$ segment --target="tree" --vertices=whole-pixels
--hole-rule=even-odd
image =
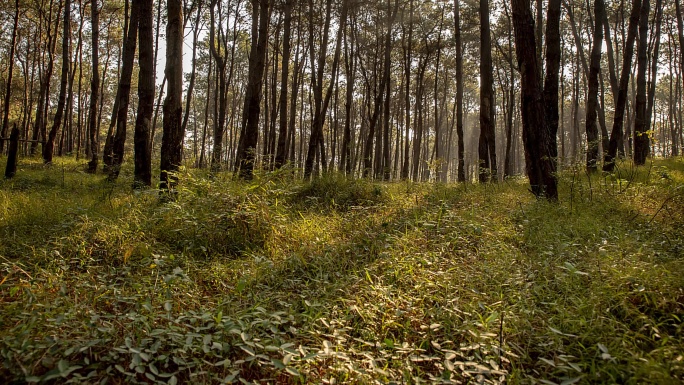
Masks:
[[[241,178],[248,179],[253,178],[253,170],[256,157],[256,148],[258,140],[261,96],[268,36],[270,0],[252,0],[252,44],[249,57],[248,78],[245,95],[245,101],[243,110],[242,127],[236,162],[236,168]]]
[[[556,162],[558,156],[557,145],[557,135],[559,123],[559,113],[558,109],[559,101],[559,76],[561,56],[561,39],[560,30],[561,0],[550,0],[548,3],[547,14],[546,37],[546,72],[544,78],[544,87],[543,92],[545,103],[545,119],[548,129],[550,157]]]
[[[13,69],[17,35],[19,15],[19,0],[15,0],[15,11],[13,21],[13,26],[10,44],[10,49],[8,61],[8,73],[6,83],[6,90],[3,107],[3,112],[2,129],[0,133],[0,153],[2,153],[4,148],[4,139],[7,134],[9,116],[10,102],[12,86]]]
[[[642,4],[639,19],[639,39],[637,61],[637,88],[635,108],[634,153],[634,164],[643,166],[649,153],[650,141],[647,124],[647,119],[646,114],[647,110],[646,87],[646,69],[648,58],[647,51],[648,17],[650,9],[650,0],[644,0]]]
[[[140,1],[139,18],[139,52],[138,103],[135,126],[134,139],[134,187],[138,188],[151,185],[151,156],[150,137],[154,104],[155,86],[153,36],[153,0],[133,0]]]
[[[540,86],[540,69],[536,57],[534,22],[530,8],[530,0],[512,0],[512,7],[516,52],[521,75],[521,113],[523,129],[523,141],[525,152],[526,168],[532,191],[536,196],[544,196],[551,200],[558,200],[557,182],[555,175],[555,163],[551,157],[549,131],[544,116],[544,100],[542,90]]]
[[[172,191],[177,179],[173,174],[179,169],[182,159],[182,146],[184,134],[182,124],[182,93],[183,81],[182,58],[183,34],[183,5],[181,0],[168,0],[167,7],[166,48],[166,62],[165,73],[167,80],[167,93],[163,107],[163,131],[161,151],[161,162],[160,187],[162,191]]]
[[[285,164],[287,155],[287,117],[288,84],[291,47],[291,33],[292,11],[294,0],[285,0],[284,4],[283,47],[281,70],[281,84],[279,104],[280,104],[279,125],[279,130],[276,154],[274,163],[276,170]]]
[[[114,181],[118,177],[121,165],[123,161],[126,137],[129,101],[130,97],[131,81],[138,34],[141,1],[133,0],[126,36],[123,46],[122,67],[115,101],[116,111],[116,131],[112,141],[112,145],[111,162],[109,172],[109,179]]]
[[[493,73],[491,49],[491,41],[489,17],[489,0],[480,0],[480,5],[479,9],[480,15],[480,57],[480,132],[478,150],[480,171],[479,172],[479,178],[480,182],[487,182],[491,179],[496,180],[497,163],[496,165],[495,126],[494,114],[495,108],[493,86]]]
[[[461,27],[460,22],[460,0],[454,0],[455,27],[456,61],[456,86],[457,90],[456,103],[456,126],[458,138],[458,168],[457,173],[459,182],[465,182],[464,142],[463,121],[463,72],[462,55]]]
[[[609,172],[613,172],[619,144],[622,143],[623,137],[624,114],[627,100],[627,96],[633,54],[634,42],[635,42],[642,4],[642,0],[633,0],[629,19],[628,30],[623,52],[623,62],[619,85],[618,93],[614,115],[613,127],[611,133],[608,151],[605,152],[603,170]]]
[[[590,60],[589,79],[589,85],[586,118],[587,152],[586,166],[588,172],[595,172],[597,169],[597,165],[599,153],[598,140],[597,115],[599,80],[599,76],[603,35],[602,21],[604,17],[605,8],[602,0],[595,0],[594,15],[595,24],[594,26],[593,43]]]
[[[88,118],[88,136],[90,153],[88,154],[90,158],[87,170],[90,173],[96,173],[98,164],[98,116],[97,109],[99,98],[100,81],[99,66],[99,9],[97,4],[98,0],[91,0],[91,26],[92,66],[91,89]]]
[[[54,142],[62,122],[66,100],[66,96],[70,64],[70,54],[69,50],[70,44],[70,21],[71,5],[70,0],[65,0],[64,15],[62,49],[62,63],[60,87],[57,108],[52,126],[45,144],[43,148],[43,161],[47,164],[52,162],[54,147]]]

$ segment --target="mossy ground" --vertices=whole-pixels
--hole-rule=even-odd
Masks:
[[[22,160],[16,179],[0,181],[0,378],[10,382],[97,383],[108,378],[110,383],[422,383],[681,383],[684,379],[684,235],[684,160],[658,161],[639,170],[625,163],[616,176],[596,175],[590,178],[578,168],[561,173],[561,200],[557,205],[533,199],[523,178],[484,186],[352,181],[335,175],[307,183],[291,180],[287,171],[260,175],[250,183],[233,181],[227,173],[214,176],[195,170],[182,172],[176,200],[161,204],[156,191],[131,192],[131,170],[125,167],[116,185],[82,172],[82,165],[64,159],[47,168],[36,161]]]

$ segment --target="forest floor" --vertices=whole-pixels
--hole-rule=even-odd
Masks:
[[[16,178],[0,182],[0,383],[98,383],[223,383],[454,383],[569,384],[578,383],[679,384],[684,378],[684,159],[655,162],[637,170],[625,162],[617,174],[588,177],[580,166],[560,174],[560,204],[534,200],[523,177],[489,185],[451,185],[401,182],[385,184],[332,176],[306,183],[292,180],[287,171],[258,175],[252,182],[234,182],[227,173],[213,177],[199,170],[182,171],[176,200],[161,204],[156,191],[131,192],[131,169],[124,167],[118,183],[107,183],[102,175],[85,175],[82,164],[60,159],[49,168],[36,160],[22,160]]]

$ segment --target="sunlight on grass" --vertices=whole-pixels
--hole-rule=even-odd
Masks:
[[[177,201],[161,204],[155,190],[131,193],[129,164],[116,185],[82,172],[83,166],[67,160],[49,167],[24,159],[16,179],[0,181],[0,355],[3,361],[0,378],[31,382],[48,381],[94,383],[106,378],[133,382],[382,383],[581,383],[680,383],[684,378],[682,322],[684,315],[684,238],[684,161],[662,160],[636,170],[625,162],[615,175],[586,176],[579,168],[561,174],[560,205],[534,200],[523,178],[486,186],[354,181],[335,174],[308,183],[294,182],[284,173],[262,173],[251,183],[237,182],[223,174],[213,177],[199,170],[182,171]]]

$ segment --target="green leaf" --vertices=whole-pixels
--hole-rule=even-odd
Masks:
[[[277,359],[271,359],[271,361],[276,368],[281,370],[285,368],[285,364],[281,360]]]
[[[60,373],[63,373],[67,371],[69,367],[69,363],[65,360],[63,360],[63,359],[59,361],[57,366],[59,370]]]
[[[291,367],[288,367],[284,370],[290,374],[294,376],[300,376],[300,373],[295,369]]]
[[[169,379],[168,384],[171,385],[177,385],[178,381],[177,377],[174,375]]]

